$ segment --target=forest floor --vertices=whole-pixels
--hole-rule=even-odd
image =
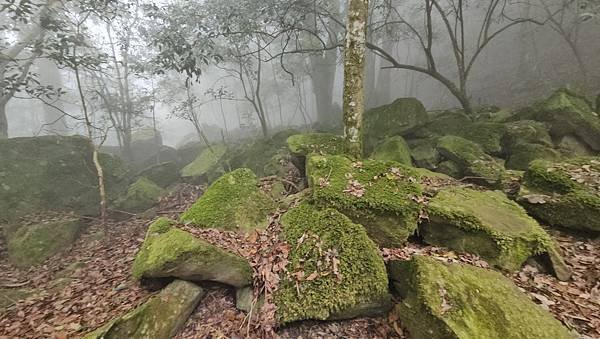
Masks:
[[[153,218],[135,217],[125,221],[111,222],[103,228],[98,221],[93,220],[77,242],[67,251],[47,260],[44,265],[26,271],[18,270],[8,264],[5,245],[0,242],[0,298],[11,298],[10,289],[31,290],[30,296],[4,311],[0,311],[0,338],[67,338],[78,337],[141,304],[156,292],[143,287],[131,277],[131,265]],[[600,338],[600,239],[583,238],[560,232],[551,232],[562,248],[567,264],[573,269],[573,279],[568,282],[561,282],[549,275],[539,271],[535,265],[526,264],[519,272],[508,276],[537,303],[551,312],[568,327],[574,329],[585,338]],[[240,338],[265,336],[263,321],[273,321],[261,315],[248,319],[247,313],[235,309],[235,291],[220,285],[205,285],[207,293],[177,338]],[[281,338],[409,338],[398,319],[391,313],[387,316],[331,322],[306,322],[276,331]],[[266,232],[246,235],[210,230],[193,230],[181,225],[195,235],[246,257],[252,265],[263,284],[268,284],[269,275],[280,262],[281,253],[274,249],[281,248],[274,237]],[[384,260],[407,259],[413,254],[429,255],[445,261],[461,262],[485,268],[488,264],[474,256],[460,255],[442,248],[422,245],[415,241],[400,249],[381,249]],[[201,191],[197,186],[183,186],[180,190],[164,199],[155,214],[175,217],[197,199]],[[272,225],[277,223],[277,217],[272,219]]]

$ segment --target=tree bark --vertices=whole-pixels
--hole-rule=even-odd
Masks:
[[[599,93],[596,98],[595,104],[595,108],[596,112],[600,112],[600,93]]]
[[[365,103],[364,100],[364,87],[366,43],[366,25],[368,18],[368,0],[349,0],[348,7],[345,48],[344,65],[344,90],[343,99],[344,121],[344,132],[346,153],[351,157],[359,160],[362,156],[362,121]]]
[[[8,102],[3,100],[0,100],[0,139],[7,139],[8,137],[8,121],[6,113],[6,106]]]

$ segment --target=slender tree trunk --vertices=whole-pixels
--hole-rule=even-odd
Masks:
[[[348,155],[356,159],[362,158],[362,121],[364,109],[364,87],[366,39],[366,25],[368,18],[368,0],[348,0],[348,16],[347,20],[344,63],[344,90],[343,99],[344,121],[344,130],[346,151]]]
[[[595,107],[596,112],[600,112],[600,93],[596,96]]]
[[[8,121],[6,111],[6,107],[8,102],[4,100],[0,100],[0,139],[7,139],[8,137]]]

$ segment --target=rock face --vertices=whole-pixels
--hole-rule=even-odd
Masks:
[[[388,282],[384,264],[376,246],[368,237],[363,227],[352,223],[347,217],[332,209],[319,210],[305,202],[284,214],[282,219],[283,235],[290,246],[289,263],[274,298],[277,309],[277,318],[283,324],[309,319],[342,319],[386,313],[390,307],[390,297],[388,293]]]
[[[222,163],[227,150],[226,146],[222,144],[217,144],[205,149],[197,156],[195,160],[183,168],[180,175],[187,181],[198,183],[203,182],[212,182],[226,171]]]
[[[505,124],[489,122],[477,122],[463,126],[463,129],[457,134],[466,139],[474,142],[481,146],[481,147],[485,153],[496,155],[500,154],[502,150],[501,141],[506,129],[504,125]]]
[[[250,266],[244,259],[198,239],[189,233],[172,226],[173,222],[162,217],[149,227],[145,240],[135,259],[132,270],[135,278],[155,278],[172,277],[192,281],[215,281],[237,287],[242,287],[250,284],[252,280],[252,270]]]
[[[419,178],[419,174],[416,170],[398,163],[372,160],[366,160],[362,162],[354,162],[342,156],[312,156],[308,159],[307,168],[307,175],[309,184],[312,189],[312,198],[318,206],[334,208],[346,215],[356,223],[363,225],[372,239],[381,246],[402,246],[410,235],[416,230],[420,207],[414,200],[421,196],[421,187],[417,182]]]
[[[408,133],[414,130],[428,121],[428,115],[422,103],[415,98],[400,98],[390,104],[371,109],[364,113],[364,124],[363,131],[364,135],[365,153],[368,154],[374,149],[379,142],[387,138]]]
[[[125,194],[117,199],[115,202],[116,209],[131,213],[140,213],[145,211],[157,204],[162,196],[165,194],[165,190],[160,187],[152,181],[144,177],[140,177],[136,182],[129,186]]]
[[[517,204],[509,199],[501,192],[479,191],[467,188],[453,188],[440,191],[429,203],[428,208],[429,221],[420,226],[420,233],[427,243],[450,248],[459,251],[477,254],[495,266],[509,270],[518,270],[529,257],[545,253],[552,247],[553,242],[549,235]]]
[[[268,215],[276,210],[276,205],[272,198],[260,190],[258,179],[254,173],[249,169],[242,168],[226,174],[213,183],[201,197],[181,217],[181,221],[203,228],[213,228],[229,230],[241,230],[246,231],[266,227],[268,220]]]
[[[202,288],[192,283],[180,280],[175,280],[166,287],[157,295],[151,298],[145,303],[128,313],[91,333],[87,334],[84,338],[89,339],[110,339],[131,338],[140,339],[145,338],[168,339],[174,337],[177,333],[184,325],[190,315],[196,307],[205,293]]]
[[[385,140],[376,147],[370,158],[375,160],[384,161],[394,161],[408,166],[412,166],[412,163],[410,149],[408,145],[404,139],[400,136],[395,136]]]
[[[95,215],[99,213],[99,205],[100,197],[97,189],[98,181],[95,168],[92,162],[92,147],[86,138],[75,136],[71,137],[49,136],[30,138],[16,138],[0,140],[0,208],[3,218],[11,219],[29,213],[38,213],[43,210],[70,211],[83,215]],[[119,190],[119,183],[123,174],[120,162],[108,155],[100,154],[100,160],[103,165],[108,193],[112,195]]]
[[[545,161],[534,161],[526,172],[523,181],[523,185],[517,201],[522,205],[535,217],[549,225],[587,231],[600,232],[600,157],[583,157],[573,159],[560,163],[553,163]]]
[[[526,170],[532,161],[540,159],[552,161],[560,160],[561,156],[559,152],[549,147],[540,144],[526,143],[521,143],[512,147],[511,152],[506,161],[506,168],[517,170]]]
[[[459,264],[444,264],[428,257],[418,256],[408,261],[396,261],[389,263],[388,268],[394,287],[398,290],[402,298],[395,311],[413,338],[459,338],[463,339],[474,338],[521,338],[540,339],[553,338],[557,339],[576,338],[550,314],[534,303],[506,278],[497,272]]]
[[[505,132],[501,141],[503,154],[508,154],[512,153],[512,149],[519,144],[537,144],[552,147],[552,140],[544,123],[530,120],[520,120],[522,121],[509,122],[505,124]]]
[[[441,161],[441,157],[436,147],[437,145],[437,138],[430,138],[428,139],[419,139],[415,141],[410,145],[411,155],[415,165],[419,167],[430,169],[435,169],[440,162]]]
[[[306,134],[299,134],[288,137],[287,144],[292,154],[299,156],[306,156],[312,153],[324,155],[335,155],[343,153],[343,138],[337,135],[326,133],[310,133]]]
[[[178,173],[179,169],[175,162],[164,162],[166,163],[157,164],[145,169],[138,174],[138,177],[143,177],[148,179],[153,182],[157,185],[163,188],[166,188],[170,185],[178,181],[179,177]]]
[[[460,135],[464,128],[472,123],[471,118],[462,112],[450,111],[431,117],[429,122],[424,126],[411,133],[414,136],[420,138],[427,138],[448,135]]]
[[[498,184],[504,174],[504,169],[502,165],[497,163],[492,157],[485,153],[479,145],[473,142],[460,137],[448,135],[439,139],[437,147],[438,151],[447,159],[452,161],[457,164],[462,171],[463,175],[477,177],[480,183],[493,186]]]
[[[48,258],[58,253],[66,248],[75,241],[79,232],[82,227],[82,223],[77,219],[41,224],[21,226],[20,228],[7,234],[9,259],[12,264],[21,268],[26,268],[31,266],[40,264]]]

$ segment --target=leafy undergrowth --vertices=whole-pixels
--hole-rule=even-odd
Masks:
[[[152,218],[138,218],[109,224],[110,234],[100,238],[101,229],[96,221],[92,221],[90,227],[69,250],[50,259],[43,265],[27,271],[20,271],[8,265],[4,245],[0,242],[0,288],[29,288],[37,292],[0,315],[0,338],[64,338],[79,337],[109,320],[125,313],[145,301],[154,293],[143,289],[131,276],[131,264]],[[326,322],[306,322],[275,331],[274,308],[268,299],[278,284],[278,274],[285,268],[289,247],[279,240],[279,212],[271,217],[270,224],[265,230],[243,235],[232,232],[182,227],[196,236],[247,258],[255,272],[255,295],[266,295],[267,301],[261,312],[251,317],[235,308],[235,291],[219,285],[206,285],[208,292],[176,338],[231,338],[258,337],[271,338],[277,335],[283,338],[409,338],[399,321],[391,316],[368,319],[363,318],[346,321]],[[565,253],[565,259],[574,272],[573,281],[564,283],[528,264],[510,278],[537,303],[548,309],[567,326],[590,338],[600,337],[600,239],[593,240],[556,233],[555,237]],[[428,255],[446,261],[460,262],[481,267],[489,267],[486,262],[475,256],[457,254],[442,248],[411,243],[403,249],[381,249],[384,260],[408,260],[412,254]],[[184,185],[159,203],[157,214],[176,218],[188,206],[195,201],[200,193],[200,187]],[[57,276],[69,276],[67,280],[57,280]]]

